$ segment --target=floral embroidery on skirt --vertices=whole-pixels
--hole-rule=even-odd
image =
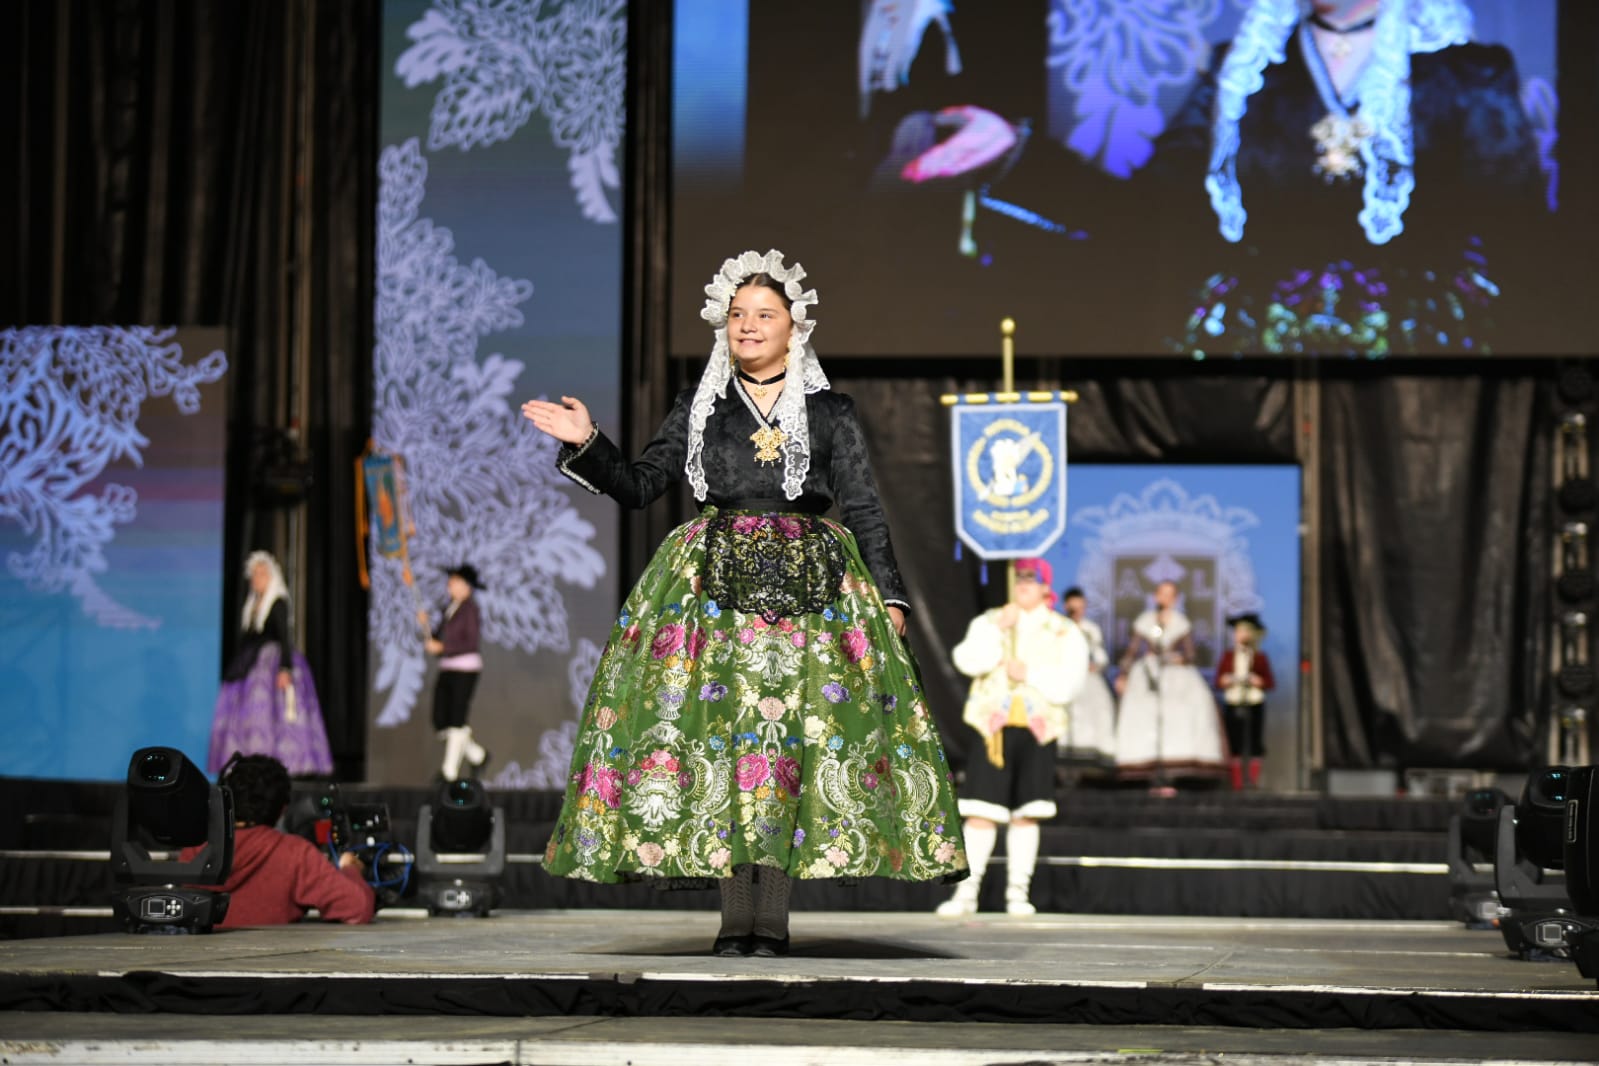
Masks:
[[[745,863],[773,866],[801,878],[887,877],[920,881],[961,879],[967,865],[949,766],[910,651],[898,636],[849,532],[836,523],[803,515],[750,515],[711,508],[671,533],[628,598],[597,668],[579,730],[565,802],[544,860],[549,873],[594,881],[724,877]],[[802,552],[795,591],[803,594],[817,561],[836,555],[844,563],[831,601],[788,616],[735,609],[710,597],[704,584],[711,524],[721,531],[788,540],[824,536],[836,550]]]

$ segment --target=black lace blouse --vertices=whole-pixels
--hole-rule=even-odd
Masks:
[[[810,463],[799,499],[787,500],[783,490],[784,462],[756,463],[751,435],[760,427],[755,414],[730,391],[725,399],[718,399],[705,428],[703,462],[708,490],[704,505],[756,508],[822,514],[836,501],[841,521],[853,534],[863,558],[885,601],[908,611],[905,589],[897,565],[853,399],[827,389],[805,397],[810,439]],[[682,391],[658,432],[636,460],[630,462],[615,444],[597,429],[582,446],[562,445],[557,458],[560,471],[592,493],[609,495],[625,506],[642,509],[685,475],[689,416],[694,389]]]

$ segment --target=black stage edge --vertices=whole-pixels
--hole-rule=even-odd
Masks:
[[[698,1017],[816,1019],[1320,1029],[1444,1029],[1474,1031],[1556,1031],[1599,1033],[1599,1013],[1590,997],[1542,993],[1419,992],[1409,989],[1271,989],[1073,986],[933,980],[872,980],[866,988],[859,979],[788,979],[684,980],[597,974],[584,976],[356,978],[316,976],[179,976],[155,972],[131,972],[118,976],[64,976],[49,980],[0,976],[0,1010],[231,1015],[296,1014],[343,1015]]]

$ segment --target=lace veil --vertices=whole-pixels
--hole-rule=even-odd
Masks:
[[[708,492],[703,462],[704,428],[718,398],[725,399],[734,372],[725,328],[733,295],[747,278],[763,272],[783,284],[793,320],[786,363],[789,387],[783,389],[771,413],[771,420],[780,423],[783,433],[784,491],[788,500],[799,498],[810,463],[809,435],[805,396],[830,387],[809,338],[815,324],[809,317],[809,308],[819,301],[815,290],[803,290],[799,284],[807,275],[800,263],[785,267],[783,253],[773,248],[763,255],[752,250],[726,260],[704,290],[707,297],[700,315],[715,329],[716,339],[709,361],[697,387],[690,410],[688,446],[685,471],[696,499],[703,502]]]
[[[260,631],[271,608],[280,599],[287,600],[288,592],[282,569],[275,557],[264,551],[254,551],[247,557],[244,570],[247,583],[257,563],[267,565],[271,576],[268,587],[264,595],[260,597],[259,610],[257,596],[252,588],[246,599],[241,618],[242,628],[247,631]]]

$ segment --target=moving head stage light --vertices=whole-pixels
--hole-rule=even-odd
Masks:
[[[417,888],[431,915],[486,916],[500,901],[500,881],[505,865],[505,818],[503,809],[489,806],[487,791],[479,780],[469,779],[440,783],[432,804],[422,806],[419,813],[416,858]]]
[[[1599,928],[1599,916],[1583,917],[1574,910],[1564,874],[1568,798],[1572,784],[1572,770],[1560,765],[1530,775],[1518,804],[1501,808],[1495,860],[1495,880],[1501,903],[1508,911],[1499,923],[1507,947],[1522,958],[1571,957],[1574,938]]]
[[[1483,929],[1496,927],[1501,913],[1501,905],[1495,886],[1493,867],[1500,810],[1512,802],[1507,794],[1498,789],[1475,789],[1465,795],[1461,809],[1449,819],[1447,856],[1451,891],[1451,915],[1470,928]]]
[[[132,932],[207,933],[227,915],[228,894],[196,887],[221,884],[231,869],[234,833],[233,805],[230,790],[208,781],[200,769],[175,748],[151,747],[137,750],[131,758],[125,787],[118,799],[112,827],[111,862],[113,877],[121,887],[113,897],[113,911]],[[173,852],[196,845],[201,848],[189,861],[152,857],[151,846]]]

